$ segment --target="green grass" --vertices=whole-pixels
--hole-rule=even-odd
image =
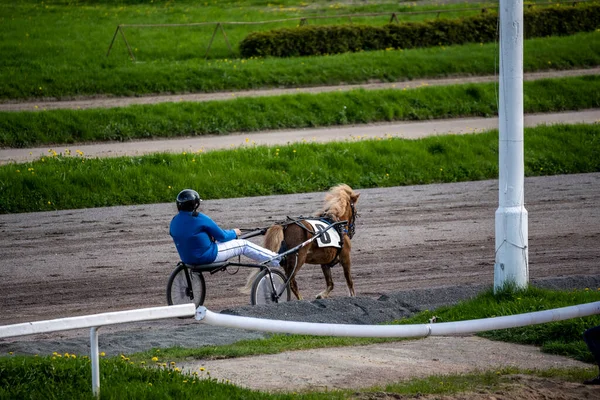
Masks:
[[[29,163],[0,166],[0,213],[10,213],[164,202],[171,202],[182,187],[200,188],[203,198],[209,199],[322,191],[343,181],[354,188],[363,188],[494,179],[498,177],[498,132],[494,131],[478,134],[430,137],[417,140],[408,140],[385,137],[383,130],[382,136],[372,139],[323,144],[306,142],[277,147],[247,146],[227,151],[198,152],[183,154],[156,154],[140,157],[105,158],[89,159],[77,154],[50,156]],[[525,175],[530,176],[593,172],[600,172],[600,124],[543,126],[525,129]]]
[[[190,399],[194,398],[303,399],[342,399],[355,397],[356,391],[347,391],[269,394],[244,389],[210,378],[210,371],[199,371],[194,375],[183,375],[178,370],[177,364],[181,359],[198,358],[226,358],[314,348],[347,346],[373,343],[378,339],[341,338],[275,334],[267,338],[240,342],[231,345],[185,349],[178,348],[158,349],[139,354],[101,359],[101,392],[103,398],[126,398],[138,399],[167,398]],[[89,360],[86,356],[60,355],[56,354],[46,357],[24,357],[16,356],[0,357],[0,399],[16,398],[85,399],[91,398],[90,388],[91,376]],[[457,321],[523,313],[600,301],[600,288],[570,291],[551,291],[531,287],[523,291],[502,291],[494,296],[491,289],[470,300],[464,301],[457,305],[424,312],[395,323],[410,324],[424,323],[435,314],[440,322]],[[432,376],[363,390],[365,396],[374,391],[400,395],[433,394],[438,395],[459,393],[467,391],[500,390],[513,374],[525,374],[576,382],[589,378],[596,372],[591,363],[589,368],[537,370],[524,370],[516,368],[501,368],[496,370],[457,375]],[[520,328],[493,331],[484,335],[495,339],[516,343],[527,343],[542,347],[542,351],[548,351],[592,363],[592,357],[581,338],[582,331],[600,323],[600,315]],[[556,352],[546,344],[559,342],[564,351]]]
[[[237,387],[225,382],[220,382],[205,375],[184,375],[170,366],[155,368],[131,363],[126,357],[100,360],[101,399],[224,399],[291,399],[293,395],[270,395]],[[90,360],[86,357],[73,358],[70,354],[69,357],[58,356],[42,357],[0,357],[0,399],[94,399],[91,392],[91,373]],[[311,395],[304,398],[310,399]]]
[[[21,147],[75,143],[89,141],[126,140],[137,138],[192,136],[198,135],[300,128],[408,120],[420,120],[474,116],[491,116],[497,114],[497,83],[427,87],[404,91],[392,89],[371,91],[361,90],[315,94],[303,94],[191,103],[167,103],[133,106],[122,108],[78,110],[53,110],[36,113],[26,112],[0,112],[0,146]],[[524,111],[528,113],[586,109],[600,106],[600,75],[524,82]]]
[[[217,36],[210,53],[214,59],[204,60],[204,54],[214,28],[126,28],[125,32],[139,62],[133,63],[129,60],[124,42],[119,36],[110,56],[105,55],[116,27],[119,23],[173,23],[215,21],[254,21],[313,15],[329,15],[352,12],[371,12],[432,9],[440,6],[399,6],[393,2],[373,4],[341,4],[324,1],[307,1],[303,9],[294,6],[292,1],[268,2],[241,1],[237,2],[159,2],[155,5],[129,3],[55,1],[45,2],[1,0],[0,5],[0,86],[0,99],[67,98],[74,96],[103,94],[120,96],[160,93],[207,92],[225,90],[240,90],[264,87],[331,85],[342,83],[358,83],[373,80],[391,81],[461,74],[492,74],[498,69],[498,44],[471,45],[448,48],[349,54],[293,59],[230,60],[237,57],[237,44],[250,30],[271,29],[283,24],[226,26],[227,37],[233,45],[236,54],[232,57],[222,36]],[[600,32],[593,32],[568,37],[527,40],[525,44],[525,70],[565,69],[600,65]],[[370,18],[371,23],[386,23],[389,18]],[[434,18],[435,14],[413,16],[409,19]],[[442,8],[476,6],[472,4],[459,4]],[[313,23],[336,23],[329,20],[317,20]]]

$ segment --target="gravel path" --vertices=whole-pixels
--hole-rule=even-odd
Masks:
[[[39,111],[57,109],[74,109],[107,108],[146,104],[155,104],[165,102],[197,102],[219,100],[229,100],[233,98],[270,96],[303,93],[319,93],[335,91],[347,91],[357,89],[371,90],[376,89],[395,89],[399,90],[418,87],[473,83],[498,82],[498,75],[488,76],[460,76],[438,79],[422,79],[407,81],[331,86],[305,87],[282,89],[277,88],[257,90],[204,93],[191,93],[171,95],[156,95],[129,97],[119,97],[97,96],[85,98],[76,98],[68,100],[44,99],[24,102],[12,101],[0,103],[0,111]],[[589,68],[587,69],[561,70],[553,70],[537,72],[525,73],[524,80],[534,80],[558,77],[593,75],[600,75],[600,68]]]
[[[416,139],[428,136],[447,134],[469,134],[498,128],[498,117],[490,118],[463,118],[413,122],[371,124],[330,128],[322,128],[235,134],[215,136],[186,137],[174,139],[98,143],[72,144],[53,148],[62,153],[66,147],[73,152],[78,150],[83,152],[86,157],[104,157],[137,156],[159,152],[175,153],[217,150],[253,145],[263,145],[274,146],[305,141],[324,143],[332,141],[352,141],[380,137],[397,137],[409,139]],[[600,108],[582,111],[541,114],[529,114],[524,116],[524,126],[529,127],[544,124],[560,124],[594,123],[600,121]],[[49,146],[44,147],[17,149],[0,149],[0,165],[12,162],[20,163],[33,161],[48,155]]]

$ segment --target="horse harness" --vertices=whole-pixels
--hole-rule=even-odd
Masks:
[[[329,264],[323,264],[331,268],[340,262],[339,257],[344,245],[344,235],[347,235],[351,240],[355,233],[355,222],[358,215],[353,203],[351,201],[350,205],[352,212],[350,220],[345,224],[341,224],[334,227],[338,233],[340,238],[339,248],[337,246],[337,252],[333,260]],[[292,218],[288,216],[286,221],[279,224],[283,226],[284,232],[288,226],[293,224],[298,226],[310,234],[315,235],[319,233],[308,228],[302,221],[310,219],[317,219],[329,225],[336,222],[332,215],[325,211],[317,217],[305,217],[301,216],[296,218]],[[286,250],[285,246],[285,242],[282,242],[282,249],[280,249],[280,253],[284,250]]]

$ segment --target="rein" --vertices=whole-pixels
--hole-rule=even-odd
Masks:
[[[355,233],[355,222],[358,215],[355,208],[354,203],[351,202],[350,205],[352,212],[352,214],[349,222],[347,226],[348,226],[347,230],[344,232],[350,237],[348,238],[352,239]]]

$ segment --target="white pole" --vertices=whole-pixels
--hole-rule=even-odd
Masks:
[[[495,242],[494,291],[511,283],[517,288],[526,288],[529,280],[528,261],[528,214],[524,207],[524,163],[523,140],[524,135],[523,106],[523,0],[500,0],[499,16],[500,20],[499,134],[499,206],[495,215]]]
[[[98,327],[92,327],[90,330],[90,353],[91,365],[92,385],[92,389],[93,395],[97,398],[99,398],[100,384],[100,373],[99,358],[98,335]]]
[[[405,325],[366,325],[314,323],[263,319],[230,315],[212,312],[202,306],[198,307],[195,318],[208,325],[250,330],[280,333],[301,334],[321,336],[366,337],[394,337],[413,338],[420,337],[458,335],[500,329],[519,327],[593,315],[600,314],[600,302],[589,303],[529,313],[483,319],[441,323]]]

